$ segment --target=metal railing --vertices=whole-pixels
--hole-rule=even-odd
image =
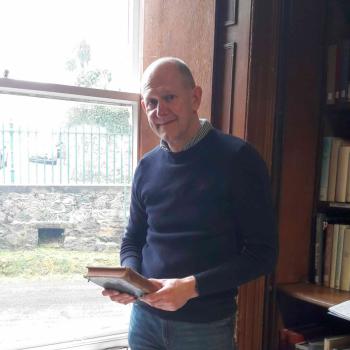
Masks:
[[[96,126],[82,126],[48,131],[24,129],[11,123],[0,125],[0,184],[6,185],[31,184],[41,185],[70,184],[130,184],[132,175],[132,130],[123,134],[110,133],[104,128]]]

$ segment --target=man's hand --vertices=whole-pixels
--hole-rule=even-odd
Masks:
[[[102,292],[102,295],[107,296],[113,301],[119,303],[126,305],[132,303],[136,301],[136,298],[130,294],[119,292],[115,290],[108,289],[104,289]]]
[[[153,282],[157,283],[162,287],[158,291],[144,296],[139,299],[153,307],[167,311],[175,311],[179,309],[186,304],[189,299],[199,296],[195,287],[196,283],[194,275],[189,277],[178,279],[149,279]]]

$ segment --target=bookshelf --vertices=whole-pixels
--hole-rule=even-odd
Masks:
[[[313,323],[322,322],[330,329],[343,329],[350,334],[350,322],[343,320],[337,320],[326,313],[329,307],[350,299],[350,287],[348,291],[328,287],[324,282],[323,260],[317,264],[320,254],[324,254],[323,247],[319,248],[319,240],[320,220],[325,221],[330,225],[350,225],[350,200],[341,201],[329,200],[328,196],[320,201],[320,189],[323,181],[321,176],[324,159],[324,138],[342,138],[350,141],[350,51],[350,1],[338,0],[324,0],[310,5],[297,1],[286,9],[286,37],[288,42],[284,51],[285,57],[283,63],[286,91],[284,125],[284,140],[281,167],[281,189],[279,207],[280,257],[274,282],[276,286],[275,317],[274,334],[269,336],[273,339],[279,339],[280,331],[285,328],[300,326],[304,323]],[[342,44],[348,40],[348,55],[342,60],[347,62],[346,84],[347,94],[341,97],[340,88],[340,57],[332,58],[337,67],[333,68],[333,82],[329,82],[329,46],[334,45],[333,52],[343,52]],[[269,349],[279,349],[277,341],[269,343]],[[321,240],[325,244],[327,231],[323,228]],[[334,91],[334,96],[329,95],[331,86]],[[315,280],[316,273],[322,279]],[[339,89],[339,93],[336,97],[336,89]]]

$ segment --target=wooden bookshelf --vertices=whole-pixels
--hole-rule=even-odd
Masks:
[[[283,284],[278,286],[278,290],[283,293],[287,295],[295,298],[324,308],[328,308],[332,306],[350,299],[350,292],[347,292],[321,286],[310,283],[293,283],[291,284]]]

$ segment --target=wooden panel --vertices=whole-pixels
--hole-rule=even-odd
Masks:
[[[197,85],[201,86],[203,90],[203,94],[201,106],[199,111],[200,115],[209,119],[211,115],[214,43],[215,9],[215,0],[193,0],[189,1],[177,0],[144,0],[143,57],[143,67],[147,67],[151,62],[158,58],[166,56],[175,56],[181,58],[188,64],[194,75]],[[148,129],[147,121],[143,118],[140,123],[140,154],[144,153],[158,143],[157,139]]]
[[[250,58],[250,21],[251,1],[232,2],[231,0],[217,2],[217,24],[215,62],[215,80],[214,84],[213,121],[214,125],[221,128],[225,131],[245,139],[246,133],[246,117],[248,79],[248,69]],[[234,75],[232,77],[232,65],[229,62],[227,49],[231,47],[234,42]],[[228,97],[230,93],[226,91],[227,86],[231,77],[233,78],[233,83],[231,88],[232,96]],[[234,12],[234,21],[229,21],[230,15],[227,14]],[[231,115],[227,113],[229,104],[230,100]]]
[[[350,299],[350,293],[345,291],[336,290],[333,288],[329,288],[308,283],[300,283],[294,284],[279,285],[277,289],[282,292],[297,299],[301,300],[326,308],[330,307]]]
[[[310,242],[312,223],[313,202],[315,187],[315,180],[316,152],[318,141],[320,94],[323,21],[324,2],[299,0],[301,1],[290,1],[288,21],[289,21],[288,44],[286,55],[286,78],[283,155],[279,213],[280,249],[280,257],[277,272],[277,283],[288,283],[308,280]]]
[[[226,43],[223,48],[223,63],[222,63],[225,73],[218,89],[221,90],[216,92],[221,95],[221,102],[216,112],[216,116],[221,116],[215,119],[215,126],[224,132],[228,134],[232,134],[233,118],[233,108],[234,86],[235,71],[236,51],[236,47],[235,43]]]

